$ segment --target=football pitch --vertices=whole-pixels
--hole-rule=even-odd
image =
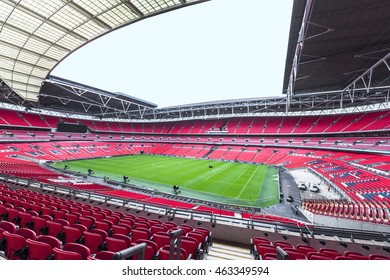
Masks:
[[[249,164],[198,159],[148,155],[133,155],[108,158],[78,160],[54,163],[54,167],[62,169],[67,165],[70,171],[79,172],[86,174],[88,169],[92,169],[95,176],[102,177],[107,176],[112,180],[123,182],[123,176],[128,176],[130,184],[154,189],[172,194],[174,185],[178,185],[181,191],[180,196],[195,198],[223,203],[248,206],[264,207],[279,203],[278,173],[276,168],[268,166],[255,164]]]

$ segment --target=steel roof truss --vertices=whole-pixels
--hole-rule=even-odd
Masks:
[[[133,103],[121,100],[121,104],[124,112],[127,113],[129,110],[132,104]]]
[[[386,61],[390,59],[390,52],[388,52],[384,57],[380,59],[372,66],[366,70],[346,87],[345,87],[343,91],[349,93],[350,95],[351,100],[353,103],[353,99],[355,92],[359,90],[359,91],[364,90],[366,93],[370,93],[371,91],[375,91],[379,90],[380,92],[381,89],[375,85],[372,85],[373,76],[375,75],[375,69],[381,66],[385,66],[390,73],[390,67],[388,61]],[[357,89],[357,88],[362,84],[362,88]],[[389,86],[386,87],[390,87],[390,84]]]

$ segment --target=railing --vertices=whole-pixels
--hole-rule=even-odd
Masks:
[[[115,253],[113,256],[113,260],[123,260],[128,259],[133,256],[136,255],[138,260],[144,260],[144,255],[147,244],[145,243],[141,243],[123,250]]]
[[[176,259],[179,260],[180,260],[181,250],[181,239],[182,231],[183,230],[180,229],[170,232],[170,260],[174,260],[175,244],[176,243]],[[176,242],[175,241],[176,239]]]
[[[189,219],[200,222],[206,222],[215,226],[219,224],[235,227],[274,232],[284,232],[297,233],[300,235],[306,234],[312,237],[317,236],[322,236],[352,238],[370,241],[383,241],[390,242],[390,234],[382,232],[343,228],[338,228],[315,225],[306,225],[302,226],[275,221],[268,221],[252,219],[249,220],[235,217],[219,216],[212,213],[199,213],[193,210],[183,209],[175,209],[174,216],[185,219]],[[44,184],[30,180],[13,177],[8,175],[0,174],[0,181],[24,186],[25,187],[33,187],[38,189],[42,192],[53,194],[76,200],[80,199],[84,201],[88,200],[100,203],[107,203],[114,205],[118,208],[123,207],[127,209],[137,209],[148,212],[162,215],[166,215],[171,211],[171,207],[159,207],[130,200],[126,200],[109,197],[93,193]]]

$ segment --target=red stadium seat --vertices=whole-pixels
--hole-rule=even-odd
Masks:
[[[84,241],[83,239],[83,244],[91,250],[89,251],[93,254],[96,254],[98,251],[103,250],[105,242],[105,237],[101,237],[103,236],[100,234],[86,231],[83,233]]]
[[[152,241],[144,239],[138,239],[136,242],[132,243],[132,247],[133,246],[137,244],[146,243],[147,246],[144,253],[144,259],[147,260],[152,260],[156,258],[157,250],[158,252],[158,247],[156,243]],[[133,256],[133,259],[136,259],[136,256]]]
[[[158,249],[166,245],[170,245],[170,235],[168,233],[161,232],[153,234],[152,239],[157,245],[158,247]]]
[[[182,237],[181,238],[181,247],[189,254],[191,254],[193,260],[194,259],[199,259],[200,257],[200,251],[201,247],[197,240],[191,237],[184,236]]]
[[[92,228],[94,226],[95,220],[92,216],[92,218],[84,217],[79,217],[79,222],[80,224],[85,226],[88,230]]]
[[[150,239],[151,235],[151,231],[143,228],[139,228],[137,229],[133,229],[132,232],[132,239],[134,242],[138,240],[139,239]]]
[[[40,235],[36,240],[40,242],[45,243],[49,245],[53,248],[61,248],[62,246],[62,244],[60,240],[55,237],[47,235]]]
[[[296,244],[296,249],[303,253],[307,256],[308,253],[311,252],[317,252],[317,250],[310,246],[305,244],[298,244],[297,246]]]
[[[47,220],[44,219],[40,217],[37,217],[33,216],[32,219],[33,226],[33,230],[35,231],[37,235],[43,234],[47,234]]]
[[[317,252],[309,252],[307,257],[308,257],[309,260],[334,260],[334,258]]]
[[[7,219],[8,221],[13,223],[17,225],[19,225],[20,219],[20,212],[15,209],[11,208],[7,208],[6,211]]]
[[[83,231],[78,228],[71,226],[63,226],[64,234],[64,241],[63,239],[64,244],[71,243],[82,243]]]
[[[17,229],[15,224],[11,222],[5,221],[0,221],[0,229],[4,229],[2,230],[7,231],[10,233],[16,233],[16,231]]]
[[[19,213],[20,220],[19,225],[22,228],[32,228],[33,226],[32,217],[31,213],[26,212],[24,213]]]
[[[83,260],[82,256],[79,253],[75,252],[67,251],[57,248],[53,248],[54,258],[56,260]]]
[[[20,228],[16,231],[15,235],[16,234],[23,236],[25,239],[29,239],[34,240],[36,239],[36,234],[33,230],[26,228]]]
[[[22,251],[26,246],[26,239],[22,236],[17,234],[11,233],[7,232],[9,231],[3,231],[3,236],[6,242],[5,245],[5,254],[8,260],[13,260],[22,259]]]
[[[306,255],[300,251],[296,249],[288,248],[284,248],[286,249],[283,249],[288,255],[289,260],[304,260],[306,259]]]
[[[170,245],[160,248],[157,254],[157,258],[161,260],[170,260]],[[186,251],[182,248],[181,247],[181,251],[179,259],[182,260],[186,260],[188,259],[188,255]],[[177,256],[177,249],[175,246],[174,251],[174,260],[176,260]]]
[[[27,260],[44,260],[51,259],[53,256],[53,249],[49,244],[35,240],[28,239],[27,238],[26,243],[28,250]]]
[[[154,236],[155,233],[166,232],[167,232],[167,228],[165,226],[161,225],[151,225],[150,230],[151,228],[151,232]]]
[[[325,248],[320,248],[319,253],[326,255],[333,258],[334,259],[339,256],[343,256],[342,255],[339,251],[333,249]]]
[[[112,222],[104,219],[102,220],[96,220],[95,224],[95,228],[97,229],[101,229],[107,232],[111,232],[109,231],[111,230],[113,225]]]
[[[48,235],[56,237],[61,240],[64,238],[64,234],[63,225],[60,223],[52,221],[47,221],[48,232],[47,233]]]
[[[89,248],[81,244],[75,243],[68,243],[63,246],[62,250],[66,251],[75,252],[81,255],[82,259],[85,260],[89,259],[91,254]]]
[[[367,257],[369,257],[369,260],[390,260],[390,257],[385,256],[380,254],[371,254]]]
[[[259,244],[256,248],[255,255],[257,256],[258,260],[259,258],[264,259],[264,255],[267,253],[271,253],[276,255],[276,247],[272,246],[273,245]]]
[[[112,260],[115,253],[111,251],[100,251],[98,252],[97,252],[94,258],[97,260]]]
[[[129,236],[131,234],[132,230],[130,226],[125,224],[117,224],[112,226],[112,234],[121,234]]]
[[[276,248],[278,246],[282,248],[283,249],[289,248],[293,248],[293,247],[290,243],[283,241],[274,241],[273,244]]]
[[[353,258],[351,259],[358,260],[368,260],[369,258],[368,256],[364,256],[363,254],[357,252],[351,251],[345,251],[343,255],[346,257]]]
[[[121,251],[130,247],[131,247],[131,242],[129,243],[126,241],[125,240],[111,237],[107,237],[105,241],[106,243],[106,247],[108,251],[117,252]]]

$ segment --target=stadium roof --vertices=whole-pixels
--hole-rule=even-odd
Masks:
[[[285,71],[283,89],[286,94],[289,90],[292,96],[303,93],[327,91],[346,91],[352,94],[359,89],[368,92],[373,90],[379,94],[384,90],[390,90],[390,69],[389,65],[390,51],[390,19],[389,15],[390,1],[374,0],[348,0],[338,1],[316,0],[294,0]]]
[[[179,8],[203,2],[209,0],[72,0],[0,0],[0,79],[19,96],[26,100],[36,101],[43,81],[57,64],[72,52],[90,41],[116,29],[146,18]]]
[[[288,93],[286,97],[276,97],[252,99],[227,100],[157,109],[155,104],[118,93],[113,93],[54,77],[49,76],[54,67],[72,52],[93,40],[116,29],[152,16],[209,0],[19,0],[0,0],[0,102],[22,105],[29,108],[46,109],[105,118],[167,119],[171,118],[202,117],[242,114],[297,113],[318,111],[361,108],[356,110],[380,108],[375,105],[390,104],[390,19],[387,14],[390,8],[390,1],[370,0],[348,0],[338,1],[316,0],[294,0],[283,87],[284,92]]]
[[[114,93],[79,83],[53,76],[51,76],[43,83],[39,97],[39,106],[48,110],[62,111],[62,112],[78,114],[85,114],[99,118],[142,118],[145,110],[156,108],[156,104],[134,97],[124,94],[116,92]]]

